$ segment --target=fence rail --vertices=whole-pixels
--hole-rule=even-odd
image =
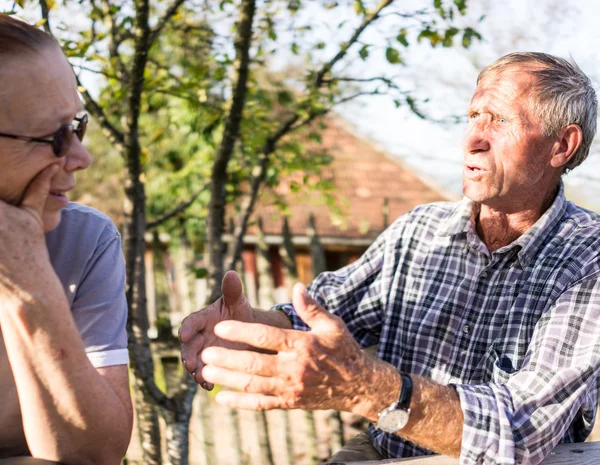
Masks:
[[[554,450],[540,465],[596,465],[600,464],[600,442],[594,442],[559,445]],[[441,456],[432,456],[434,457],[418,458],[396,459],[378,461],[356,462],[349,463],[341,462],[331,462],[325,465],[433,465],[459,465],[458,459]]]

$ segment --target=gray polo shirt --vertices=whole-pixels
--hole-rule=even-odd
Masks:
[[[76,203],[71,203],[62,210],[62,218],[58,227],[45,235],[52,265],[61,281],[72,311],[75,322],[83,341],[88,358],[94,367],[102,367],[129,363],[126,331],[127,309],[125,294],[125,268],[119,232],[112,222],[107,216],[92,208]]]

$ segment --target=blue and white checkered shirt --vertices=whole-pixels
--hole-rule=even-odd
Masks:
[[[401,371],[427,377],[444,385],[453,385],[459,394],[464,420],[460,464],[537,464],[560,442],[583,441],[591,432],[597,407],[600,347],[600,217],[565,200],[562,184],[552,205],[530,230],[509,245],[490,253],[477,234],[474,226],[475,206],[468,198],[458,203],[438,203],[421,206],[402,216],[378,238],[359,260],[337,271],[320,274],[309,287],[309,293],[331,312],[342,318],[357,341],[364,347],[377,345],[377,355]],[[407,457],[432,453],[393,434],[386,434],[370,426],[369,433],[375,447],[385,457]],[[296,329],[307,330],[307,326],[298,318],[290,304],[276,306],[285,311]]]

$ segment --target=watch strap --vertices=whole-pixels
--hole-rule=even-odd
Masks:
[[[402,384],[398,400],[397,407],[401,409],[406,410],[410,409],[410,405],[412,396],[413,389],[413,385],[411,377],[405,373],[401,373]]]

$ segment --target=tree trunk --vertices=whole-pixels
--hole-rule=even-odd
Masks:
[[[208,207],[207,226],[207,258],[209,303],[215,301],[220,295],[220,285],[224,272],[224,248],[222,237],[224,230],[226,198],[226,186],[228,178],[227,169],[235,148],[235,144],[238,138],[247,91],[247,82],[249,74],[250,56],[250,50],[252,39],[252,25],[256,7],[255,0],[242,0],[236,25],[235,50],[235,72],[230,110],[225,120],[222,139],[215,158],[211,175],[211,195]]]
[[[213,428],[211,420],[211,403],[208,392],[202,389],[199,389],[196,397],[198,417],[198,424],[203,440],[203,455],[200,457],[202,465],[217,465],[217,463],[213,433]]]
[[[162,465],[162,457],[160,443],[160,432],[157,413],[153,403],[148,399],[144,399],[144,395],[141,388],[136,385],[133,392],[133,398],[135,409],[140,446],[141,446],[144,465]]]
[[[267,416],[265,411],[260,411],[255,413],[260,451],[260,465],[274,465],[272,449],[269,433],[269,428]]]
[[[242,440],[242,435],[241,431],[239,414],[236,409],[229,409],[229,418],[230,418],[232,446],[233,447],[234,455],[233,465],[244,465],[245,461]]]
[[[344,443],[344,424],[340,412],[336,411],[331,411],[329,417],[329,426],[331,433],[331,439],[330,443],[331,451],[331,455],[336,453],[343,447]]]
[[[324,250],[318,236],[314,214],[310,213],[309,220],[308,235],[310,238],[310,248],[312,267],[314,277],[326,270],[326,264]]]
[[[183,415],[181,419],[178,419],[178,414],[171,412],[165,412],[164,416],[166,424],[166,428],[165,432],[166,438],[166,465],[188,465],[189,461],[189,419],[190,415]],[[191,410],[191,402],[190,404],[190,412]]]
[[[262,218],[258,218],[257,239],[257,249],[256,264],[259,287],[259,299],[258,297],[259,308],[267,310],[274,305],[274,284],[271,270],[271,266],[269,254],[269,248],[265,242]]]
[[[316,428],[315,420],[313,411],[305,411],[304,413],[307,429],[307,435],[306,439],[307,445],[307,451],[310,465],[318,465],[320,462],[319,458]]]
[[[285,438],[286,460],[286,465],[295,465],[295,457],[293,443],[294,445],[294,437],[293,439],[291,424],[289,415],[291,413],[287,410],[280,410],[283,421]]]

